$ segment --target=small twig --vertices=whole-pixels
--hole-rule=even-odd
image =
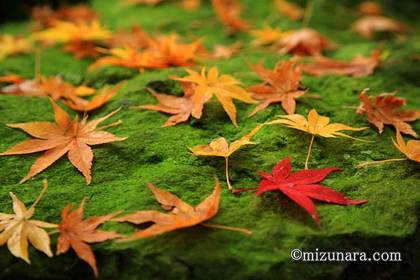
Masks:
[[[206,227],[220,229],[234,231],[240,232],[247,235],[252,235],[252,231],[244,228],[234,227],[217,224],[201,223],[201,225]]]

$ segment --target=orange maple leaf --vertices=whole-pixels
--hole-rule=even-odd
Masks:
[[[72,122],[69,115],[55,103],[53,99],[50,99],[55,115],[55,123],[51,122],[35,122],[8,124],[9,127],[21,129],[36,139],[26,140],[14,146],[8,150],[0,154],[0,156],[12,155],[27,154],[45,151],[43,155],[39,157],[31,167],[29,173],[19,182],[22,183],[44,170],[64,155],[68,153],[68,158],[73,165],[82,173],[88,185],[91,181],[91,169],[93,158],[93,153],[89,145],[95,145],[125,140],[127,138],[121,138],[103,130],[104,128],[115,125],[120,124],[120,122],[116,122],[101,128],[96,127],[101,123],[119,111],[119,109],[103,117],[91,121],[87,121],[87,117],[83,118],[79,123],[77,115]]]
[[[81,41],[77,40],[79,41],[73,41],[66,43],[63,47],[63,51],[71,53],[75,56],[74,57],[78,59],[83,58],[95,58],[100,55],[100,52],[99,52],[95,43],[87,41]]]
[[[299,6],[289,2],[285,0],[275,0],[275,4],[279,12],[283,15],[290,19],[295,21],[300,19],[303,15],[303,11],[302,10]]]
[[[236,0],[212,0],[212,5],[218,16],[221,22],[224,26],[228,28],[229,33],[235,33],[241,31],[245,31],[249,29],[249,24],[245,20],[241,19],[239,15],[240,15],[242,8],[241,3]]]
[[[384,124],[388,124],[393,126],[401,132],[407,134],[417,137],[417,134],[407,122],[415,121],[420,118],[420,111],[404,110],[394,111],[406,103],[406,99],[393,96],[393,94],[384,93],[378,96],[367,96],[366,93],[368,89],[365,89],[360,92],[359,97],[361,103],[356,112],[358,115],[367,114],[368,121],[376,127],[378,128],[379,133],[382,133]]]
[[[78,209],[71,212],[70,211],[73,205],[69,204],[62,210],[62,220],[59,226],[59,230],[60,234],[57,241],[57,254],[61,254],[67,252],[71,247],[75,252],[78,257],[88,263],[94,271],[95,276],[98,276],[98,271],[94,254],[88,243],[93,243],[104,242],[104,241],[121,237],[122,235],[113,231],[103,231],[96,229],[102,224],[110,220],[121,212],[117,212],[102,216],[92,216],[87,219],[83,220],[84,212],[84,205],[85,199],[83,199]]]
[[[156,199],[162,206],[166,210],[171,211],[168,213],[164,213],[154,210],[139,211],[113,220],[120,222],[127,222],[137,224],[153,223],[152,225],[143,230],[138,230],[131,236],[123,238],[118,241],[130,241],[142,238],[150,237],[184,228],[191,227],[199,224],[208,227],[239,231],[249,235],[253,233],[246,229],[206,223],[203,223],[212,218],[217,214],[219,206],[221,191],[217,178],[215,178],[215,187],[213,193],[198,205],[193,207],[173,194],[160,189],[149,183],[148,187],[153,193]]]
[[[184,82],[188,82],[196,84],[195,92],[192,98],[195,106],[193,108],[192,112],[193,116],[201,116],[202,108],[204,103],[198,102],[202,100],[207,100],[206,95],[214,95],[221,104],[225,111],[228,115],[234,125],[237,126],[236,117],[236,108],[233,102],[233,99],[237,99],[247,103],[253,103],[255,102],[247,91],[240,87],[240,82],[230,75],[219,75],[218,67],[211,67],[206,74],[206,68],[201,68],[201,73],[199,73],[190,69],[186,69],[188,75],[184,77],[173,77],[172,79]]]
[[[360,13],[367,15],[381,15],[382,13],[382,9],[379,3],[372,1],[366,1],[359,4],[357,8]]]
[[[296,59],[292,59],[287,61],[278,62],[273,70],[266,69],[263,65],[263,61],[253,66],[253,70],[257,73],[264,82],[264,83],[250,87],[248,90],[252,92],[252,97],[257,100],[263,100],[250,114],[251,117],[258,112],[266,108],[271,104],[280,102],[284,110],[289,114],[293,114],[295,111],[296,103],[295,99],[304,95],[306,91],[299,90],[301,75],[300,69],[294,66]]]

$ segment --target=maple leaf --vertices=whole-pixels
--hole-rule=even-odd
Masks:
[[[285,0],[276,0],[274,1],[277,8],[280,13],[290,19],[295,21],[298,20],[303,17],[303,12],[301,8],[300,7]]]
[[[110,101],[118,92],[121,88],[125,82],[121,82],[114,86],[115,87],[106,86],[99,90],[99,91],[92,99],[88,100],[80,98],[72,98],[63,100],[64,104],[65,104],[72,109],[78,111],[84,112],[88,112],[99,108]],[[79,94],[80,96],[80,89]]]
[[[152,39],[148,33],[147,33],[138,26],[133,26],[129,32],[121,31],[112,34],[110,38],[107,41],[108,46],[112,48],[124,47],[128,47],[134,49],[145,49],[149,47]]]
[[[200,145],[190,148],[189,149],[193,155],[200,156],[210,156],[225,157],[225,168],[226,178],[228,189],[232,191],[233,189],[230,183],[229,178],[229,171],[228,173],[229,165],[229,157],[240,148],[245,145],[255,144],[249,140],[261,129],[262,125],[257,125],[255,128],[238,140],[232,142],[230,146],[225,138],[221,137],[214,140],[208,145]]]
[[[360,131],[366,129],[366,127],[356,128],[352,127],[339,123],[330,123],[329,118],[324,116],[320,116],[315,109],[311,109],[308,115],[308,119],[301,115],[297,114],[290,115],[280,116],[280,119],[274,120],[267,123],[268,124],[277,124],[284,125],[291,128],[303,131],[312,135],[305,163],[305,169],[308,169],[308,163],[311,152],[312,146],[316,135],[329,138],[332,137],[345,137],[357,140],[357,139],[350,136],[341,132],[341,130]]]
[[[296,103],[295,99],[304,95],[305,91],[299,90],[301,72],[299,68],[294,67],[297,59],[293,59],[286,61],[278,62],[273,70],[266,69],[263,65],[265,63],[262,61],[252,67],[254,70],[264,82],[264,83],[250,87],[248,90],[252,92],[252,97],[257,100],[262,100],[262,102],[251,112],[249,116],[252,116],[258,112],[266,108],[271,104],[280,102],[284,110],[289,114],[293,114],[295,111]]]
[[[48,183],[45,179],[43,182],[44,186],[43,190],[33,204],[28,209],[12,192],[10,195],[13,201],[13,208],[14,214],[0,213],[0,246],[6,243],[10,252],[16,257],[23,259],[25,262],[30,263],[28,252],[28,241],[38,250],[41,251],[51,258],[53,255],[50,248],[50,239],[48,234],[43,228],[56,228],[57,225],[37,220],[31,220],[31,217],[34,215],[35,207],[44,194],[48,187]]]
[[[180,6],[184,8],[185,9],[192,10],[198,8],[201,4],[201,0],[182,0],[180,4]]]
[[[230,34],[237,33],[235,32],[245,31],[249,29],[249,23],[239,17],[242,9],[240,2],[236,0],[211,0],[214,9],[218,16],[222,24],[228,29]]]
[[[7,57],[13,55],[18,54],[29,53],[32,49],[32,43],[30,40],[17,36],[10,35],[8,34],[3,34],[5,35],[0,35],[0,60],[2,60]]]
[[[131,4],[138,4],[155,5],[160,3],[164,0],[125,0],[126,3]]]
[[[9,94],[25,96],[46,96],[47,94],[41,87],[39,81],[30,79],[25,79],[18,75],[11,74],[11,75],[0,76],[0,82],[5,83],[11,83],[9,85],[2,87],[0,93],[5,94]]]
[[[372,39],[375,32],[384,32],[384,31],[397,33],[401,33],[407,30],[408,28],[407,26],[393,19],[382,16],[377,16],[371,15],[373,16],[364,16],[360,18],[353,23],[351,27],[352,31],[358,33],[364,37],[368,39]]]
[[[302,71],[306,73],[311,75],[318,76],[329,74],[333,74],[337,75],[358,77],[371,75],[374,71],[379,65],[380,59],[380,51],[375,50],[371,53],[370,57],[366,57],[362,55],[358,55],[349,62],[339,60],[331,59],[324,57],[320,56],[314,58],[314,62],[312,64],[302,65],[301,66]]]
[[[63,50],[66,52],[72,53],[77,59],[84,58],[95,58],[100,55],[100,53],[97,49],[96,45],[92,42],[86,41],[71,41],[63,46]]]
[[[402,98],[396,97],[391,94],[384,93],[375,97],[376,96],[367,96],[366,93],[368,89],[365,89],[360,92],[359,97],[361,103],[356,112],[356,113],[361,115],[366,114],[369,122],[378,128],[379,133],[382,133],[384,125],[385,124],[391,125],[403,133],[417,137],[417,134],[407,122],[415,121],[420,118],[420,111],[405,110],[395,111],[406,103],[406,99]]]
[[[286,36],[290,35],[290,32],[283,32],[278,28],[274,28],[267,25],[264,26],[264,27],[260,29],[253,30],[249,33],[255,38],[251,43],[251,45],[256,46],[261,46],[270,45],[275,43],[279,41]]]
[[[29,172],[19,183],[23,183],[48,167],[64,155],[68,153],[68,158],[72,164],[82,173],[88,185],[91,181],[91,169],[93,158],[93,153],[89,145],[95,145],[125,140],[127,138],[121,138],[103,130],[104,128],[120,124],[122,122],[116,122],[100,128],[96,127],[101,123],[119,111],[119,109],[103,117],[90,121],[85,116],[79,123],[77,115],[72,122],[69,115],[55,103],[53,99],[50,99],[55,115],[55,123],[51,122],[35,122],[8,124],[9,127],[21,129],[36,139],[26,140],[14,146],[8,150],[0,154],[0,156],[27,154],[45,151],[43,155],[39,157],[31,167]]]
[[[362,14],[371,15],[381,15],[382,13],[382,9],[379,3],[371,1],[365,1],[358,5],[358,11],[362,13]]]
[[[229,46],[221,45],[222,44],[215,45],[213,51],[210,56],[212,57],[210,58],[221,59],[226,59],[231,57],[237,54],[240,50],[242,46],[240,42],[237,42]]]
[[[57,242],[57,255],[67,252],[71,247],[75,252],[78,257],[88,263],[93,270],[96,277],[98,276],[98,271],[94,254],[88,243],[93,243],[104,242],[104,241],[121,237],[122,235],[113,231],[103,231],[96,229],[102,224],[110,220],[120,213],[121,211],[102,216],[92,216],[87,219],[83,220],[84,212],[84,205],[85,199],[83,199],[79,206],[79,208],[71,212],[73,206],[69,203],[62,211],[62,220],[58,228],[60,233]]]
[[[33,39],[44,42],[57,42],[64,43],[72,41],[103,41],[109,39],[111,33],[106,29],[102,26],[98,20],[94,20],[90,22],[79,22],[75,23],[71,22],[59,21],[52,27],[42,31],[37,32],[32,35]]]
[[[256,193],[258,196],[269,191],[280,191],[296,203],[311,215],[312,219],[320,226],[320,220],[316,210],[316,207],[312,200],[313,199],[329,203],[332,203],[342,205],[357,205],[367,203],[369,200],[351,200],[339,192],[318,183],[324,180],[331,172],[341,170],[335,167],[332,167],[320,169],[307,169],[291,172],[292,168],[290,155],[279,162],[273,169],[271,174],[260,172],[262,178]],[[238,192],[251,189],[243,189],[236,192]]]
[[[56,25],[57,21],[80,22],[89,22],[97,18],[97,14],[87,5],[79,4],[81,5],[69,6],[61,6],[58,10],[54,11],[47,5],[34,7],[31,12],[31,17],[42,27],[52,27]]]
[[[173,77],[172,79],[184,82],[190,82],[196,84],[196,88],[193,97],[192,96],[194,104],[201,104],[193,108],[192,115],[199,115],[202,110],[202,104],[199,102],[195,102],[195,100],[205,100],[205,96],[209,94],[214,95],[221,104],[223,108],[228,115],[234,125],[237,126],[236,115],[236,108],[233,102],[233,99],[237,99],[247,103],[253,103],[255,102],[247,91],[240,87],[240,82],[230,75],[219,75],[218,67],[211,67],[206,74],[206,68],[201,68],[201,73],[199,73],[190,69],[186,69],[188,75],[184,77]]]
[[[128,68],[132,68],[142,70],[145,68],[156,69],[161,69],[167,67],[166,63],[162,60],[161,55],[157,52],[144,51],[140,51],[134,48],[130,47],[126,47],[122,48],[115,48],[108,50],[103,50],[101,51],[110,55],[102,57],[95,61],[95,63],[91,64],[88,69],[90,71],[101,67],[110,65],[115,66],[119,66]]]
[[[166,210],[171,211],[168,213],[163,213],[155,210],[143,211],[139,211],[113,220],[120,222],[127,222],[137,224],[154,223],[146,229],[136,231],[133,235],[125,238],[119,239],[119,241],[127,241],[154,236],[168,232],[174,231],[183,228],[191,227],[199,224],[208,227],[239,231],[249,235],[253,233],[246,229],[214,224],[203,223],[212,218],[217,214],[219,206],[221,191],[217,178],[215,178],[215,185],[213,193],[195,207],[193,207],[173,194],[160,189],[149,183],[147,186],[153,193],[156,199],[162,206]]]
[[[410,140],[405,143],[403,138],[398,128],[396,130],[396,142],[393,138],[392,140],[396,148],[407,157],[405,158],[394,158],[382,160],[374,161],[370,161],[359,164],[357,167],[360,168],[373,165],[391,162],[402,161],[404,161],[408,159],[413,161],[420,162],[420,141],[418,140]]]
[[[172,126],[177,124],[183,122],[187,121],[192,114],[194,118],[200,119],[202,112],[197,112],[200,114],[193,114],[193,110],[194,106],[199,106],[202,108],[204,103],[206,103],[212,96],[208,94],[202,96],[203,100],[193,99],[193,97],[195,90],[195,85],[191,83],[186,82],[182,82],[181,85],[184,91],[184,97],[179,97],[155,92],[153,89],[149,88],[148,89],[151,93],[157,100],[159,103],[158,105],[154,105],[150,104],[140,106],[140,108],[168,113],[174,115],[168,119],[162,127]],[[199,105],[194,105],[194,102],[199,102]]]
[[[309,28],[303,28],[293,32],[289,32],[287,36],[284,36],[281,40],[277,42],[278,51],[281,53],[289,53],[300,56],[305,55],[311,55],[309,56],[320,55],[325,50],[331,50],[335,48],[335,44],[317,31]]]

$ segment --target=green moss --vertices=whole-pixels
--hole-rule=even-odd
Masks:
[[[328,55],[346,60],[359,53],[367,54],[381,43],[391,56],[373,76],[358,78],[327,76],[321,78],[305,76],[303,82],[310,92],[321,94],[321,99],[303,99],[298,103],[297,112],[304,115],[313,107],[336,122],[371,128],[356,135],[374,142],[368,143],[343,139],[316,139],[310,166],[316,168],[335,166],[344,169],[325,180],[325,184],[355,199],[370,199],[367,205],[346,207],[316,203],[323,227],[318,228],[304,211],[279,193],[271,193],[257,198],[252,192],[234,196],[223,190],[220,211],[212,222],[253,229],[254,234],[250,237],[237,233],[205,228],[200,226],[130,243],[106,243],[93,246],[102,279],[184,279],[193,278],[206,279],[220,277],[228,279],[357,279],[361,273],[372,279],[387,277],[406,279],[414,275],[419,256],[418,227],[420,194],[418,164],[411,162],[396,162],[358,170],[355,165],[363,161],[402,157],[393,145],[394,130],[387,126],[381,135],[350,107],[359,105],[358,92],[368,86],[373,94],[398,90],[398,96],[406,97],[410,108],[419,108],[419,62],[409,59],[409,55],[420,52],[420,34],[413,32],[401,39],[396,37],[367,41],[348,31],[348,26],[357,17],[350,4],[337,6],[335,1],[317,1],[311,25],[339,43],[340,48]],[[239,128],[234,127],[219,104],[213,101],[206,105],[202,119],[167,128],[160,128],[168,116],[160,113],[138,109],[133,106],[156,102],[145,90],[146,86],[179,95],[181,89],[168,80],[169,76],[183,74],[183,70],[174,68],[143,73],[115,67],[86,73],[89,60],[76,60],[56,47],[44,51],[42,55],[42,74],[59,75],[73,83],[85,82],[95,87],[128,79],[121,91],[109,104],[94,112],[94,119],[122,106],[122,110],[113,119],[123,119],[124,125],[108,129],[119,136],[129,136],[127,141],[94,147],[93,183],[87,187],[83,178],[65,157],[24,185],[16,184],[23,177],[38,155],[0,157],[0,212],[11,212],[11,202],[7,192],[13,191],[27,204],[33,202],[40,190],[42,179],[48,178],[51,187],[37,208],[34,218],[60,223],[60,210],[68,203],[77,204],[87,196],[86,215],[98,215],[120,210],[160,209],[145,184],[151,181],[157,186],[175,193],[189,203],[196,205],[212,191],[214,174],[224,183],[224,164],[221,158],[197,158],[190,155],[186,148],[199,144],[204,144],[221,135],[232,141],[242,136],[256,125],[284,112],[276,104],[252,118],[247,117],[254,107],[237,103]],[[119,3],[96,0],[92,4],[108,27],[115,30],[137,24],[152,32],[177,32],[188,37],[202,37],[207,48],[219,43],[229,44],[238,39],[249,43],[249,34],[240,34],[233,38],[226,38],[208,2],[195,11],[185,11],[171,4],[163,4],[153,8],[141,6],[129,8]],[[231,177],[234,187],[254,187],[259,180],[256,170],[269,170],[283,157],[291,154],[295,170],[303,168],[309,136],[281,126],[271,126],[262,129],[255,137],[258,144],[243,148],[231,157]],[[0,278],[87,279],[93,277],[89,267],[72,253],[50,259],[35,250],[30,250],[32,265],[28,265],[10,255],[4,245],[0,250]],[[4,125],[8,123],[54,119],[48,99],[0,95],[0,152],[26,138],[25,134]],[[289,255],[292,248],[329,251],[401,251],[404,262],[398,263],[304,263],[291,260]],[[258,78],[246,65],[264,58],[268,67],[287,57],[260,50],[244,50],[239,56],[226,60],[202,62],[206,66],[217,65],[223,73],[232,74],[248,86],[258,82]],[[259,27],[265,22],[285,29],[298,28],[300,24],[288,21],[277,14],[269,1],[258,2],[246,0],[245,17]],[[33,54],[9,58],[1,62],[0,74],[15,73],[29,77],[33,76]],[[388,6],[387,13],[415,26],[415,18],[401,8]],[[1,25],[0,30],[13,33],[26,31],[27,23]],[[127,232],[134,230],[131,226],[110,223],[105,227]],[[420,122],[413,123],[415,131],[420,131]]]

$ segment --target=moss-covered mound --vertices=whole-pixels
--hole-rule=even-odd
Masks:
[[[362,169],[355,168],[359,162],[401,157],[390,139],[395,136],[394,128],[386,127],[381,135],[371,126],[356,135],[374,142],[363,142],[344,139],[316,139],[310,164],[311,168],[338,167],[343,170],[333,174],[323,183],[353,199],[368,199],[369,203],[359,206],[341,206],[317,203],[322,226],[318,228],[306,212],[280,193],[272,193],[257,197],[251,191],[234,196],[224,188],[219,212],[212,222],[252,229],[253,236],[199,226],[129,243],[108,242],[93,246],[101,279],[357,279],[415,279],[419,261],[419,226],[420,176],[418,163],[410,161],[395,162]],[[104,214],[119,210],[130,211],[160,208],[146,186],[147,181],[174,193],[194,206],[210,194],[214,185],[213,176],[219,176],[224,187],[224,163],[222,158],[199,158],[189,155],[187,148],[223,136],[230,140],[237,139],[260,123],[284,113],[279,106],[271,106],[251,119],[247,117],[254,107],[237,102],[239,127],[234,127],[217,101],[207,104],[202,118],[168,128],[160,128],[168,116],[160,113],[132,108],[137,105],[156,103],[144,88],[151,86],[158,90],[180,95],[180,88],[168,76],[185,74],[181,68],[141,72],[112,67],[92,72],[86,72],[90,60],[76,60],[56,46],[42,52],[42,74],[58,75],[75,84],[83,82],[95,87],[127,80],[120,92],[110,103],[95,112],[93,117],[102,116],[118,107],[122,107],[116,118],[123,120],[123,125],[108,129],[117,135],[129,137],[126,141],[96,147],[94,151],[93,180],[91,186],[86,186],[84,179],[65,157],[24,185],[18,184],[38,155],[0,157],[0,212],[11,212],[10,190],[28,204],[34,201],[42,186],[42,179],[49,178],[50,188],[39,204],[34,218],[59,224],[61,209],[68,203],[78,204],[84,196],[88,198],[85,209],[86,216]],[[357,127],[369,126],[365,117],[355,114],[359,90],[369,87],[372,94],[398,90],[398,96],[407,98],[409,108],[419,108],[420,65],[418,58],[412,55],[420,52],[420,34],[414,31],[403,37],[383,35],[373,41],[368,41],[349,31],[349,26],[357,16],[353,1],[316,1],[310,26],[338,42],[340,47],[327,55],[335,58],[350,59],[358,53],[367,54],[380,45],[390,56],[372,76],[358,78],[330,76],[318,77],[304,76],[303,83],[313,93],[321,95],[321,99],[304,98],[298,102],[297,113],[305,115],[312,108],[338,122]],[[129,7],[117,1],[94,0],[91,4],[100,15],[104,25],[114,30],[138,24],[149,32],[176,32],[187,37],[202,37],[205,47],[242,41],[247,45],[251,39],[247,33],[227,38],[208,2],[191,12],[169,3],[153,7],[143,6]],[[310,136],[278,125],[261,130],[256,136],[257,145],[248,146],[232,156],[231,181],[235,187],[255,187],[259,181],[257,170],[270,170],[282,158],[291,154],[295,170],[303,168]],[[50,258],[31,248],[30,253],[32,264],[28,265],[10,254],[5,245],[0,250],[0,279],[89,279],[94,277],[88,265],[77,258],[73,252]],[[54,119],[48,99],[0,95],[0,152],[29,137],[4,125],[10,123]],[[293,248],[309,251],[360,251],[367,252],[401,251],[402,262],[309,262],[293,261],[289,254]],[[202,61],[204,66],[217,65],[221,72],[234,75],[248,87],[260,81],[248,66],[263,58],[270,67],[287,56],[247,48],[234,57],[226,60]],[[270,1],[242,1],[246,7],[243,16],[259,28],[265,23],[285,29],[300,28],[300,23],[290,21],[279,15]],[[420,27],[415,1],[386,1],[385,13],[414,27]],[[16,73],[28,77],[33,77],[34,55],[24,55],[8,58],[0,62],[0,74]],[[1,33],[28,33],[28,22],[12,22],[0,26]],[[105,227],[129,233],[133,228],[127,225],[108,223]],[[412,127],[420,133],[420,122],[415,122]]]

